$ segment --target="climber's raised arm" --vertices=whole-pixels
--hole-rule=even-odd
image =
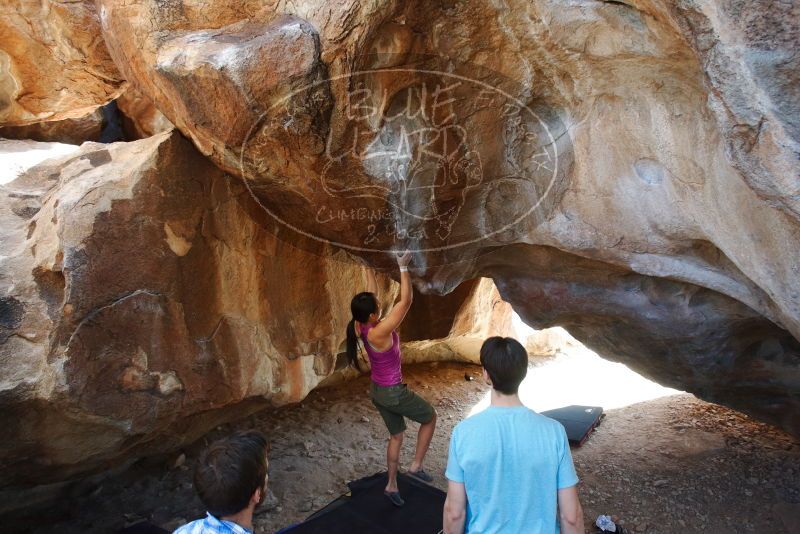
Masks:
[[[385,319],[381,320],[370,332],[369,338],[377,341],[382,345],[382,341],[391,339],[392,331],[399,327],[405,317],[411,306],[413,298],[413,288],[408,270],[408,266],[412,259],[411,252],[407,251],[403,254],[397,256],[397,261],[400,271],[400,298],[395,304]]]

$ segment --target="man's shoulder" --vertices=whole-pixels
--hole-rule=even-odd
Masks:
[[[520,421],[515,422],[537,429],[545,429],[557,432],[561,430],[562,425],[557,421],[548,417],[538,413],[530,408],[525,407],[514,414]],[[454,432],[465,433],[482,429],[491,424],[494,419],[501,415],[489,409],[487,409],[469,416],[456,425]]]
[[[173,532],[173,534],[248,534],[252,532],[230,521],[218,519],[210,514],[207,514],[205,518],[198,519],[182,526]]]
[[[563,434],[563,438],[566,439],[565,429],[562,423],[547,416],[534,412],[533,411],[534,417],[531,424],[535,426],[537,430],[544,432],[557,439]]]
[[[207,523],[205,518],[201,518],[190,522],[180,527],[173,532],[173,534],[207,534],[219,532],[219,531],[210,527]]]
[[[485,423],[486,419],[491,417],[489,408],[470,415],[461,421],[455,426],[454,431],[462,430],[461,431],[480,426]]]
[[[190,522],[181,526],[172,532],[174,534],[196,534],[202,531],[202,525],[203,519],[199,519]]]

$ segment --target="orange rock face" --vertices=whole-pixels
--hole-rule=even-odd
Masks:
[[[121,92],[124,82],[110,57],[100,33],[99,22],[93,1],[83,0],[72,2],[13,0],[0,5],[0,113],[0,125],[23,125],[46,121],[80,118],[113,99]]]
[[[197,437],[228,417],[240,417],[263,406],[299,401],[333,369],[344,333],[353,285],[361,280],[361,268],[352,263],[300,251],[279,240],[259,223],[260,216],[239,181],[228,179],[178,134],[165,133],[137,142],[108,145],[87,143],[72,155],[39,165],[0,189],[0,217],[4,231],[0,241],[3,296],[0,300],[0,368],[4,377],[2,423],[8,432],[0,447],[4,461],[3,487],[39,484],[107,467],[127,456],[167,450]]]
[[[123,118],[123,126],[127,140],[140,139],[170,130],[173,126],[165,116],[153,105],[152,101],[137,91],[133,87],[129,87],[116,101]]]
[[[798,381],[782,379],[800,364],[800,279],[797,275],[799,113],[797,54],[800,14],[796,5],[774,2],[774,9],[760,10],[745,2],[548,2],[513,2],[502,9],[482,2],[443,3],[315,3],[219,2],[210,10],[188,1],[177,11],[154,1],[99,0],[104,37],[119,67],[218,167],[243,178],[258,205],[281,227],[287,240],[315,240],[349,250],[375,265],[388,265],[390,249],[415,249],[414,272],[420,291],[446,294],[475,276],[492,276],[503,295],[529,323],[540,326],[565,325],[590,346],[655,378],[799,431]],[[772,372],[759,366],[768,358]]]
[[[515,333],[512,324],[512,307],[503,300],[491,279],[481,278],[463,284],[445,297],[431,296],[416,299],[411,310],[409,320],[403,326],[404,333],[416,331],[416,336],[403,338],[413,340],[404,345],[403,359],[409,361],[456,360],[480,364],[480,347],[486,339],[493,336],[513,337]]]
[[[57,142],[71,144],[80,144],[86,141],[99,141],[103,125],[103,117],[101,111],[97,109],[85,117],[55,121],[41,122],[23,126],[12,126],[0,127],[0,138],[13,139],[28,139],[43,142]]]

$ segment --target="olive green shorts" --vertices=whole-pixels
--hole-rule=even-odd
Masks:
[[[373,403],[379,411],[391,435],[402,433],[406,428],[405,417],[422,424],[428,423],[433,419],[435,412],[432,406],[426,400],[407,388],[406,384],[399,384],[391,386],[379,386],[371,382],[370,395]]]

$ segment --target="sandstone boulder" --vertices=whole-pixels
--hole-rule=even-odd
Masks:
[[[798,74],[796,63],[800,17],[796,4],[775,1],[766,6],[745,1],[512,2],[500,7],[483,2],[290,4],[259,2],[184,3],[180,11],[151,0],[132,4],[118,0],[99,0],[105,39],[119,67],[219,167],[242,178],[262,211],[282,229],[282,239],[319,241],[344,248],[378,266],[387,266],[389,249],[415,248],[414,275],[421,292],[448,293],[474,277],[489,276],[530,325],[561,325],[606,357],[626,362],[652,378],[742,410],[800,434],[799,405],[800,274],[798,264]]]
[[[784,428],[795,434],[800,433],[800,406],[796,396],[800,351],[800,343],[788,332],[741,302],[711,289],[680,281],[644,275],[619,267],[567,253],[551,247],[516,245],[483,257],[478,270],[494,279],[504,300],[512,304],[526,323],[536,328],[560,326],[603,356],[621,362],[664,385],[693,392],[703,398],[733,407]]]
[[[452,360],[480,364],[480,347],[489,336],[515,336],[512,324],[512,307],[501,298],[497,288],[489,277],[468,281],[446,296],[425,295],[416,297],[408,318],[402,326],[403,336],[403,359],[408,362],[423,361]]]
[[[80,0],[71,2],[22,0],[10,0],[0,4],[0,125],[24,125],[39,122],[81,118],[113,99],[122,91],[124,82],[110,57],[100,32],[100,24],[93,0]]]
[[[127,140],[140,139],[170,130],[174,127],[169,121],[154,105],[151,100],[130,86],[116,101],[123,118],[123,126]]]
[[[86,141],[99,141],[103,125],[103,115],[99,108],[84,117],[37,123],[22,126],[10,126],[0,127],[0,138],[13,139],[27,139],[42,142],[53,142],[79,145]]]
[[[0,140],[0,185],[5,184],[14,180],[29,169],[48,159],[66,155],[74,152],[79,148],[75,145],[60,143],[47,143],[28,140]]]
[[[273,236],[239,179],[224,175],[177,133],[163,133],[140,141],[107,145],[87,143],[70,155],[40,163],[0,189],[0,393],[3,438],[0,442],[3,499],[7,506],[20,487],[51,483],[117,465],[139,456],[174,449],[227,420],[242,417],[265,406],[299,401],[333,370],[344,336],[349,300],[363,268],[343,259],[298,250]],[[386,292],[391,292],[390,280],[381,276]]]

